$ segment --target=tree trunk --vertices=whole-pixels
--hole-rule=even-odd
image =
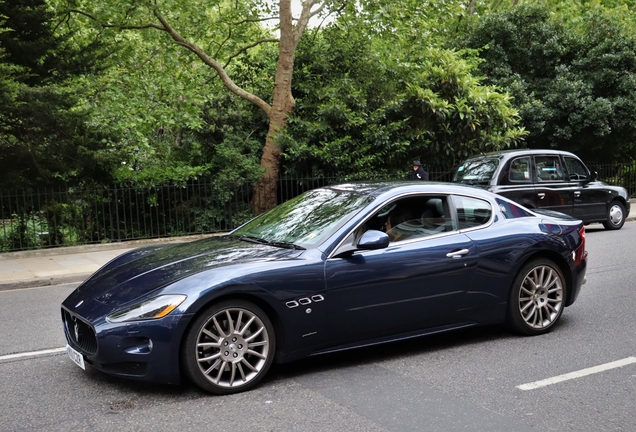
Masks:
[[[289,115],[294,111],[295,103],[292,94],[292,79],[295,53],[299,37],[294,32],[292,21],[290,0],[282,0],[280,4],[281,16],[281,34],[279,46],[279,55],[274,84],[274,93],[271,108],[268,114],[269,126],[267,137],[260,164],[265,170],[263,177],[258,181],[254,189],[253,208],[255,214],[259,214],[276,206],[277,202],[277,182],[280,169],[281,150],[277,142],[277,134],[285,129]]]

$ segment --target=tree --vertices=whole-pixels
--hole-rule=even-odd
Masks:
[[[293,19],[291,0],[280,0],[275,7],[270,7],[267,2],[253,1],[232,2],[224,0],[183,3],[169,0],[131,4],[126,0],[112,3],[112,7],[108,8],[93,2],[74,2],[80,5],[69,9],[67,13],[88,18],[103,28],[126,30],[157,30],[163,32],[176,44],[190,51],[217,74],[223,84],[229,91],[259,107],[268,116],[269,128],[262,153],[261,164],[265,179],[275,179],[279,174],[281,151],[276,140],[278,134],[285,129],[288,117],[293,111],[295,104],[291,89],[296,49],[310,19],[324,12],[331,5],[331,1],[304,0],[298,20]],[[278,57],[271,95],[261,97],[235,83],[231,76],[231,63],[241,53],[265,43],[278,43]],[[257,213],[275,205],[275,181],[260,182],[255,195],[254,207]],[[275,29],[280,33],[278,38],[272,36],[273,31],[263,27],[261,23],[274,19],[279,23]]]
[[[95,62],[102,55],[104,47],[87,40],[80,45],[54,33],[55,16],[44,0],[15,0],[10,2],[0,2],[0,16],[5,16],[0,33],[0,160],[0,183],[3,188],[31,186],[35,183],[47,184],[77,176],[99,178],[105,173],[94,157],[95,150],[100,147],[102,134],[86,125],[86,112],[74,109],[79,90],[68,85],[71,80],[78,75],[95,71]]]
[[[469,155],[516,146],[526,132],[516,126],[519,118],[507,95],[483,84],[471,74],[476,68],[476,62],[455,51],[431,47],[430,40],[412,38],[413,24],[400,22],[401,28],[395,27],[388,38],[370,37],[381,23],[356,12],[356,16],[344,17],[320,32],[314,32],[299,46],[294,92],[297,97],[297,107],[281,140],[285,150],[285,165],[289,171],[312,171],[317,175],[343,175],[367,179],[377,174],[381,176],[404,174],[411,160],[422,158],[428,166],[451,168]]]
[[[526,141],[530,148],[559,148],[575,152],[585,159],[601,162],[628,159],[634,156],[636,136],[636,28],[625,8],[610,9],[597,4],[578,6],[578,13],[556,13],[547,5],[524,5],[501,13],[489,15],[473,23],[460,46],[479,49],[483,61],[479,68],[487,78],[486,82],[508,90],[513,96],[525,126],[530,133]]]

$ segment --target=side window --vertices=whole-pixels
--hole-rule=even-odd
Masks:
[[[489,202],[479,199],[460,196],[453,196],[453,202],[456,208],[458,217],[458,229],[464,229],[471,228],[486,224],[491,219],[492,213],[492,208]]]
[[[516,159],[512,160],[510,167],[509,174],[509,180],[512,182],[531,182],[530,167],[530,157],[521,157]]]
[[[399,242],[421,238],[456,230],[455,223],[450,216],[447,196],[430,196],[406,197],[390,203],[376,212],[351,236],[354,243],[369,229],[377,229],[386,232],[389,236],[391,242]]]
[[[565,174],[559,156],[535,156],[535,163],[537,178],[537,182],[544,182],[565,181]]]
[[[523,217],[529,217],[533,215],[522,208],[508,201],[496,197],[496,201],[499,206],[500,210],[506,219],[518,218]]]
[[[567,170],[569,175],[569,179],[578,181],[587,180],[589,177],[589,173],[587,169],[582,162],[577,159],[569,157],[564,157]]]

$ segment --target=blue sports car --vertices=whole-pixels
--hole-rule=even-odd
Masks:
[[[273,361],[286,362],[305,357],[472,326],[505,323],[518,333],[534,336],[549,331],[558,321],[564,308],[575,302],[586,275],[585,229],[581,221],[557,212],[529,210],[501,196],[476,188],[452,184],[421,182],[344,184],[311,190],[261,215],[228,234],[188,243],[145,247],[118,256],[80,285],[62,304],[61,313],[69,355],[81,368],[93,367],[116,376],[175,384],[185,377],[211,393],[226,394],[249,390],[263,378]]]

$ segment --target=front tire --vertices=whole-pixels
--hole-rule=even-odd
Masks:
[[[238,300],[226,300],[212,305],[203,311],[195,320],[187,333],[182,353],[185,372],[191,381],[202,389],[215,394],[231,394],[249,390],[258,384],[270,368],[275,352],[275,334],[271,322],[265,313],[254,303]]]
[[[530,336],[544,334],[551,330],[561,316],[565,304],[566,294],[565,280],[561,271],[557,265],[549,259],[541,258],[532,261],[525,265],[516,276],[512,287],[508,304],[508,312],[507,321],[509,326],[515,331],[521,334]]]
[[[607,214],[606,222],[603,222],[603,226],[608,230],[616,230],[620,229],[624,225],[625,219],[625,208],[623,204],[619,201],[611,201]]]

